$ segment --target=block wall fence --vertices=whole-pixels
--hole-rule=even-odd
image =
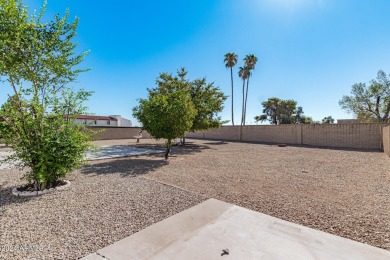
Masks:
[[[125,139],[134,139],[134,136],[137,136],[141,130],[141,128],[139,127],[114,127],[116,126],[110,127],[106,126],[102,127],[98,126],[89,126],[88,128],[95,131],[102,131],[93,137],[96,140],[104,140]],[[143,131],[142,134],[142,138],[145,139],[149,139],[151,138],[149,134],[145,131]]]
[[[260,125],[242,126],[223,126],[220,128],[203,132],[187,133],[186,138],[215,140],[236,141],[267,143],[279,143],[295,145],[302,145],[335,148],[345,148],[369,150],[382,150],[390,157],[390,124],[312,124],[308,125]],[[141,127],[88,127],[93,130],[104,130],[95,136],[95,140],[128,139],[132,139],[139,134]],[[145,131],[142,132],[143,139],[149,139],[152,137]]]
[[[383,144],[383,150],[390,158],[390,126],[387,126],[382,128]]]
[[[185,136],[189,138],[202,139],[233,141],[255,142],[264,143],[279,143],[295,145],[302,145],[335,148],[345,148],[375,150],[382,150],[389,149],[389,124],[311,124],[307,125],[263,125],[239,126],[222,126],[221,128],[203,132],[189,133]]]

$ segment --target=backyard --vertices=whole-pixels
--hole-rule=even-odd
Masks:
[[[36,257],[72,259],[82,257],[209,198],[214,198],[316,229],[389,250],[390,244],[390,161],[386,155],[378,151],[337,150],[313,148],[213,141],[187,140],[186,146],[174,147],[170,159],[165,161],[163,154],[146,155],[106,160],[93,161],[68,177],[71,182],[69,189],[36,197],[23,198],[13,196],[9,190],[22,184],[22,172],[15,169],[0,169],[0,246],[0,258],[25,259]],[[164,143],[144,139],[138,144],[133,140],[95,141],[96,145],[122,145],[149,148],[161,148]],[[5,151],[9,148],[0,147],[0,151]],[[24,244],[31,247],[20,249]]]

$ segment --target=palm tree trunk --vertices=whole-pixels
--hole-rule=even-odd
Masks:
[[[243,100],[242,98],[242,110],[241,125],[245,124],[244,123],[244,111],[245,95],[245,80],[243,80],[242,96]]]
[[[250,75],[247,80],[246,92],[245,99],[244,114],[244,126],[245,124],[246,119],[246,115],[247,99],[248,95],[249,81]]]
[[[232,122],[233,127],[234,125],[234,108],[233,110],[234,102],[234,98],[233,83],[233,78],[232,67],[230,67],[231,69],[231,104],[232,102],[231,106],[231,110]]]

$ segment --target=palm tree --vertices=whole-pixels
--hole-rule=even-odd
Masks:
[[[241,125],[245,125],[244,118],[244,114],[245,96],[245,80],[249,78],[250,74],[250,70],[249,67],[245,66],[246,67],[239,67],[239,76],[243,81],[242,95],[243,99],[242,106],[242,110]]]
[[[233,105],[234,101],[233,87],[233,75],[232,68],[236,65],[238,56],[234,53],[228,53],[224,55],[224,60],[226,68],[230,68],[231,74],[231,100],[232,104],[231,106],[232,122],[233,127],[234,125],[234,118]]]
[[[243,116],[244,117],[243,122],[245,126],[246,115],[247,99],[248,95],[249,83],[249,79],[251,75],[251,70],[254,70],[255,67],[258,59],[257,58],[254,54],[249,54],[251,55],[248,55],[244,58],[245,66],[249,68],[249,74],[248,74],[246,90],[245,99],[244,104],[245,102]]]

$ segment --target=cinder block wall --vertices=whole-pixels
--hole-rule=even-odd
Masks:
[[[390,157],[390,126],[387,126],[382,128],[383,148],[384,152]]]
[[[328,147],[362,149],[382,149],[382,141],[381,128],[389,124],[311,124],[309,125],[261,125],[243,126],[241,131],[241,126],[224,126],[218,129],[203,132],[191,133],[185,135],[189,138],[208,139],[212,140],[241,141],[245,141],[269,143],[279,143]]]
[[[328,147],[378,150],[380,149],[390,156],[390,124],[312,124],[310,125],[261,125],[243,126],[241,131],[241,126],[222,126],[221,128],[203,132],[189,133],[185,136],[189,138],[214,140],[237,141],[243,141],[267,143],[279,143]],[[141,127],[88,127],[93,130],[104,130],[95,137],[96,140],[126,139],[133,139],[140,131]],[[150,134],[143,130],[142,134],[144,139],[150,139]]]
[[[203,133],[203,139],[208,139],[227,140],[232,140],[236,141],[240,140],[240,127],[238,126],[222,126],[222,127],[218,129],[214,129],[204,132]],[[190,132],[187,136],[191,135]],[[192,134],[196,134],[198,133],[194,133]]]
[[[295,144],[300,143],[301,138],[299,125],[280,125],[275,128],[274,126],[266,125],[261,125],[259,126],[243,126],[242,131],[242,136],[241,140],[244,141],[256,142],[273,143],[278,143]]]
[[[302,125],[302,145],[308,145],[330,147],[348,148],[365,149],[381,149],[381,130],[382,124],[314,124],[312,125]]]
[[[103,132],[97,134],[94,138],[96,140],[104,140],[123,139],[133,139],[135,138],[133,137],[138,135],[141,129],[140,127],[108,127],[90,126],[89,129],[98,131],[102,131]],[[149,134],[145,131],[143,131],[142,134],[142,138],[145,139],[149,139],[151,138]]]

